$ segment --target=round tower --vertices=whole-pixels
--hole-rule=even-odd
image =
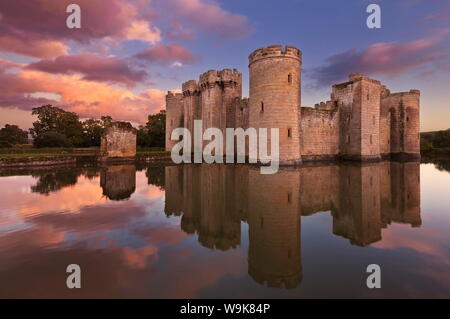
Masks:
[[[267,128],[269,141],[268,152],[270,152],[270,128],[279,128],[279,143],[280,165],[295,165],[301,163],[301,154],[300,149],[299,134],[301,95],[301,72],[302,54],[300,50],[294,47],[288,46],[284,48],[279,45],[258,49],[249,56],[250,86],[249,127],[257,128]]]

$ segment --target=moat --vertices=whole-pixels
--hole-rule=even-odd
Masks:
[[[334,164],[297,168],[283,168],[275,175],[261,175],[258,168],[245,165],[193,165],[171,166],[140,164],[110,165],[80,164],[76,167],[61,167],[0,170],[0,185],[2,192],[0,207],[0,298],[320,298],[391,298],[395,297],[408,298],[450,297],[450,195],[450,163],[381,162],[369,164]],[[82,269],[82,289],[69,290],[66,286],[66,266],[77,263]],[[382,289],[369,290],[366,285],[366,267],[371,264],[380,264]]]

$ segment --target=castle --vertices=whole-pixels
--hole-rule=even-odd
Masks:
[[[408,92],[392,93],[378,81],[359,74],[351,74],[347,82],[333,85],[330,100],[316,104],[314,108],[301,106],[301,78],[302,52],[294,47],[277,45],[258,49],[249,56],[250,85],[249,98],[242,98],[242,75],[239,71],[227,69],[221,71],[211,70],[201,75],[199,81],[191,80],[182,84],[182,93],[167,92],[166,101],[166,150],[171,151],[176,142],[169,139],[174,128],[184,127],[193,132],[194,120],[203,120],[203,130],[210,128],[220,128],[224,132],[226,128],[279,128],[280,165],[296,165],[303,162],[342,159],[362,161],[374,161],[391,158],[420,159],[420,91],[412,89]]]

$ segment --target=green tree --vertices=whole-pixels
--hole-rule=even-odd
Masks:
[[[93,119],[88,119],[83,122],[83,129],[85,140],[85,146],[100,146],[101,138],[102,135],[104,131],[104,125],[102,121]]]
[[[77,114],[72,112],[68,112],[56,107],[49,105],[44,105],[44,106],[33,108],[32,113],[33,115],[37,115],[38,119],[37,121],[33,123],[33,127],[30,131],[35,140],[39,137],[46,133],[53,132],[65,136],[73,146],[82,146],[85,141],[83,130],[83,126]],[[55,142],[56,135],[51,135]]]
[[[11,147],[12,145],[19,144],[23,144],[27,143],[28,133],[25,131],[21,129],[16,125],[14,125],[6,124],[4,128],[0,129],[0,145],[3,147]]]
[[[158,113],[153,115],[148,115],[148,121],[145,127],[147,131],[148,137],[148,143],[150,147],[165,147],[165,135],[166,117],[166,113],[164,109]]]
[[[54,131],[48,131],[50,132],[45,132],[38,135],[36,137],[34,140],[34,146],[38,148],[51,147],[72,147],[74,146],[71,142],[65,135],[58,133]]]

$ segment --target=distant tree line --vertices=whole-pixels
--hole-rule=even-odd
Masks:
[[[421,150],[427,152],[425,151],[430,151],[442,149],[450,149],[450,129],[447,130],[432,132],[421,133]]]
[[[32,109],[32,114],[37,116],[37,120],[29,131],[33,139],[34,146],[38,148],[49,147],[83,147],[100,146],[101,137],[104,131],[113,121],[112,116],[103,116],[99,119],[88,119],[81,121],[78,115],[50,105],[45,105]],[[139,147],[164,147],[165,143],[165,123],[166,115],[164,110],[159,113],[154,115],[149,115],[146,125],[139,126],[137,134],[137,143]],[[0,147],[11,147],[18,144],[23,144],[27,143],[28,133],[17,126],[6,124],[4,128],[0,129]]]

